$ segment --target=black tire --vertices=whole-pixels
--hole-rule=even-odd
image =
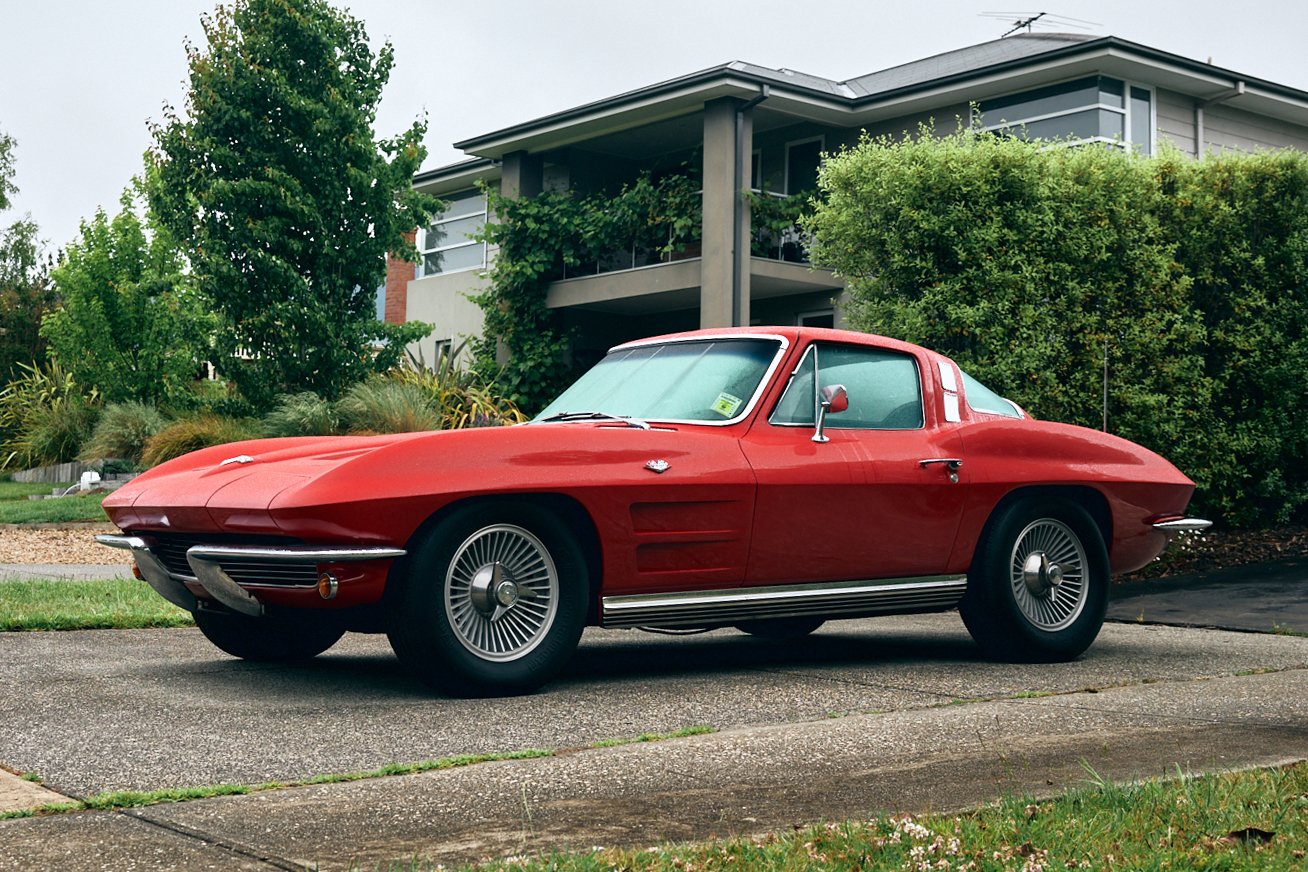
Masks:
[[[1081,506],[1064,498],[1031,498],[1014,503],[989,521],[973,558],[966,594],[958,606],[966,627],[989,658],[1013,662],[1054,662],[1072,660],[1086,650],[1098,635],[1106,613],[1110,575],[1107,551],[1098,526]]]
[[[259,662],[286,662],[312,658],[332,647],[346,631],[334,614],[312,612],[301,614],[281,612],[257,618],[231,612],[203,610],[193,612],[196,624],[209,641],[225,652],[241,659]]]
[[[763,639],[776,640],[791,640],[806,637],[815,631],[825,623],[824,618],[797,617],[761,619],[741,622],[734,625],[737,630]]]
[[[403,591],[392,617],[388,638],[402,664],[419,679],[439,692],[460,697],[508,696],[532,692],[553,678],[573,654],[586,623],[589,589],[586,561],[571,532],[555,515],[526,503],[488,503],[459,510],[436,525],[413,550]]]

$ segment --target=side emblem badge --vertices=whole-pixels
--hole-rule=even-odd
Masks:
[[[253,462],[254,458],[247,455],[239,455],[224,460],[218,465],[221,466],[227,465],[233,463],[244,464]]]
[[[661,474],[670,468],[670,464],[664,460],[652,460],[645,463],[645,468],[658,474]]]

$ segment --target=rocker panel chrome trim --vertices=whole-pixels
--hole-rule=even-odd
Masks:
[[[900,611],[943,609],[955,606],[966,590],[967,575],[938,576],[715,590],[684,593],[667,593],[601,597],[602,626],[621,628],[643,626],[666,627],[719,625],[754,619],[804,616],[857,617]]]

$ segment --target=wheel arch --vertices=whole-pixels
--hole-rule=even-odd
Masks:
[[[1037,485],[1017,488],[1002,497],[989,514],[978,538],[978,542],[984,541],[991,528],[1009,507],[1023,500],[1047,498],[1064,498],[1083,508],[1094,522],[1102,537],[1106,552],[1111,552],[1113,527],[1111,511],[1106,497],[1099,491],[1087,485]]]
[[[474,506],[516,503],[534,505],[557,516],[573,535],[585,558],[589,584],[589,620],[598,623],[598,596],[602,580],[602,554],[597,529],[589,513],[579,501],[565,494],[543,492],[476,496],[457,500],[441,508],[424,520],[405,543],[405,547],[410,553],[436,525],[455,512]],[[407,568],[407,556],[393,562],[383,600],[393,600],[399,595]]]

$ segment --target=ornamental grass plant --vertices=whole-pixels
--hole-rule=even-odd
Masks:
[[[222,444],[260,438],[262,431],[258,421],[254,419],[224,417],[211,413],[202,413],[177,421],[147,439],[141,463],[148,468],[190,452]]]

